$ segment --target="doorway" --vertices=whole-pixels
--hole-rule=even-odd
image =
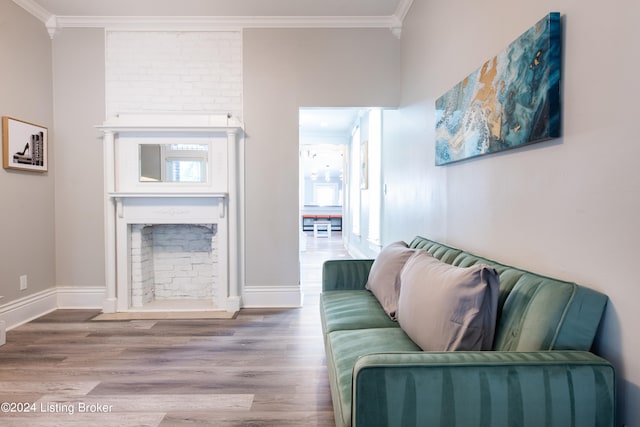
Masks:
[[[362,113],[360,108],[300,108],[299,113],[299,153],[300,157],[299,198],[299,216],[300,248],[301,252],[313,249],[326,240],[331,240],[333,245],[342,242],[342,234],[346,227],[347,219],[345,213],[346,202],[345,191],[348,185],[349,175],[347,171],[348,148],[351,140],[353,129]]]
[[[299,113],[299,218],[301,286],[305,295],[305,301],[314,301],[321,291],[322,265],[324,260],[349,257],[343,238],[349,224],[347,199],[349,182],[348,161],[353,129],[357,124],[361,115],[361,108],[300,108]]]

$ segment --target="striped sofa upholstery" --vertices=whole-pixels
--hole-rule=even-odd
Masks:
[[[425,250],[444,262],[463,267],[482,262],[494,266],[500,275],[499,313],[493,351],[481,352],[423,352],[384,312],[373,295],[364,288],[373,260],[328,260],[323,267],[323,292],[321,296],[321,316],[335,419],[337,427],[360,426],[505,426],[615,426],[615,376],[611,363],[590,352],[607,300],[605,295],[575,283],[561,281],[509,266],[421,237],[417,237],[409,244],[412,248]]]

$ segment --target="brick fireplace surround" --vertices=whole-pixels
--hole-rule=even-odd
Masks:
[[[130,226],[131,307],[137,309],[158,309],[162,307],[216,309],[225,309],[217,304],[226,289],[219,280],[218,245],[217,224],[158,224],[152,225],[136,224]]]

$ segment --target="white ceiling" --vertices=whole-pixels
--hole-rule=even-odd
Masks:
[[[310,135],[349,135],[358,117],[363,109],[359,108],[301,108],[299,111],[299,117],[300,133]]]

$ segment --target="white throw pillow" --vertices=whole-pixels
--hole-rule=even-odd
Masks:
[[[415,251],[414,249],[409,249],[405,242],[395,242],[385,247],[377,256],[370,270],[367,282],[365,288],[371,291],[380,303],[385,311],[392,319],[396,320],[396,315],[400,285],[400,273],[406,262]]]
[[[423,251],[418,251],[406,262],[401,274],[401,284],[398,305],[398,321],[401,327],[413,341],[425,351],[492,350],[496,322],[499,291],[499,275],[493,268],[485,264],[480,264],[465,268],[449,265],[431,256]]]

